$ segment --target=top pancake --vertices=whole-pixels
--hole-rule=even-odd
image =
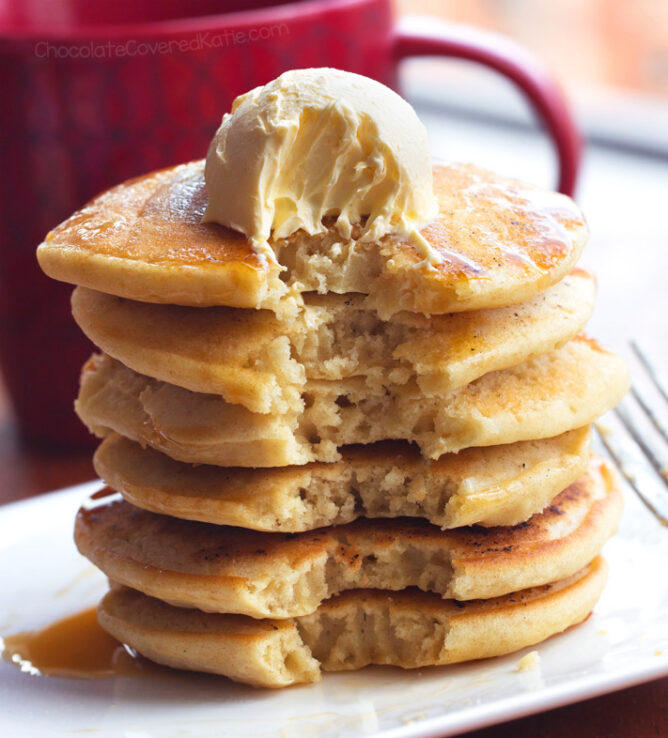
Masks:
[[[145,175],[102,193],[46,236],[37,253],[40,266],[50,277],[139,301],[183,305],[281,309],[290,294],[312,291],[344,293],[357,292],[369,295],[369,305],[386,317],[402,310],[434,314],[502,306],[526,300],[560,280],[576,263],[587,238],[587,226],[577,206],[567,196],[534,188],[468,165],[439,166],[434,168],[434,183],[441,214],[421,233],[443,259],[434,269],[419,265],[422,257],[410,241],[391,235],[372,245],[343,240],[331,227],[324,235],[312,237],[301,232],[272,244],[280,263],[288,268],[280,279],[278,266],[264,265],[243,235],[218,225],[200,223],[208,199],[201,160]]]

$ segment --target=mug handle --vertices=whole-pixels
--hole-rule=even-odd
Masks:
[[[434,30],[410,29],[400,22],[395,32],[394,43],[394,55],[396,62],[408,57],[427,56],[455,57],[480,63],[502,74],[515,84],[531,104],[546,128],[556,149],[559,162],[558,190],[572,197],[575,189],[581,154],[581,137],[563,93],[540,61],[529,52],[504,36],[465,25],[452,25],[435,20]]]

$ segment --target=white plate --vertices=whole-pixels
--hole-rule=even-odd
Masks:
[[[605,547],[611,576],[602,600],[586,623],[538,646],[541,661],[537,670],[518,672],[517,660],[532,649],[509,656],[465,665],[408,671],[376,667],[353,673],[327,674],[319,684],[276,691],[252,689],[217,677],[176,673],[155,680],[139,677],[92,680],[74,680],[31,676],[4,662],[0,664],[0,734],[6,736],[70,736],[91,732],[98,738],[164,738],[194,736],[278,736],[282,738],[373,735],[396,738],[446,736],[583,699],[668,674],[668,531],[662,527],[629,491],[620,533]],[[77,553],[71,539],[72,521],[79,502],[101,484],[92,483],[0,508],[0,635],[35,629],[95,603],[105,588],[104,578]]]

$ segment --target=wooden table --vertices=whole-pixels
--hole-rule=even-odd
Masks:
[[[482,738],[501,738],[511,735],[515,738],[574,738],[647,738],[668,735],[668,678],[573,705],[468,734]],[[23,441],[18,437],[6,398],[0,385],[0,487],[0,504],[16,501],[94,478],[89,451],[72,451],[36,446]]]

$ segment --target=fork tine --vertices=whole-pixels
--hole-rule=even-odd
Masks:
[[[668,480],[665,475],[665,466],[657,456],[649,445],[645,440],[622,403],[613,410],[629,434],[643,452],[645,456],[657,472],[666,486],[668,486]]]
[[[608,429],[600,423],[594,423],[597,434],[612,460],[636,494],[662,524],[668,526],[668,470],[667,457],[662,443],[658,443],[659,438],[668,445],[668,433],[666,429],[664,409],[659,400],[658,394],[668,403],[668,390],[660,374],[635,342],[630,341],[631,349],[651,382],[646,386],[654,396],[651,402],[645,393],[638,390],[637,386],[631,385],[630,397],[624,398],[608,417],[613,423],[615,429]],[[631,397],[636,402],[629,402]]]
[[[647,462],[634,443],[625,443],[620,435],[611,431],[603,430],[599,423],[595,423],[594,426],[601,441],[620,472],[641,500],[662,524],[668,526],[668,496],[663,486],[657,479],[654,470],[650,471]]]
[[[637,343],[633,339],[630,343],[632,350],[652,381],[667,403],[668,403],[668,391],[659,373],[641,350]]]
[[[631,385],[630,392],[641,407],[657,431],[668,445],[668,432],[659,419],[657,415],[646,400],[641,393],[637,391],[635,387]]]

